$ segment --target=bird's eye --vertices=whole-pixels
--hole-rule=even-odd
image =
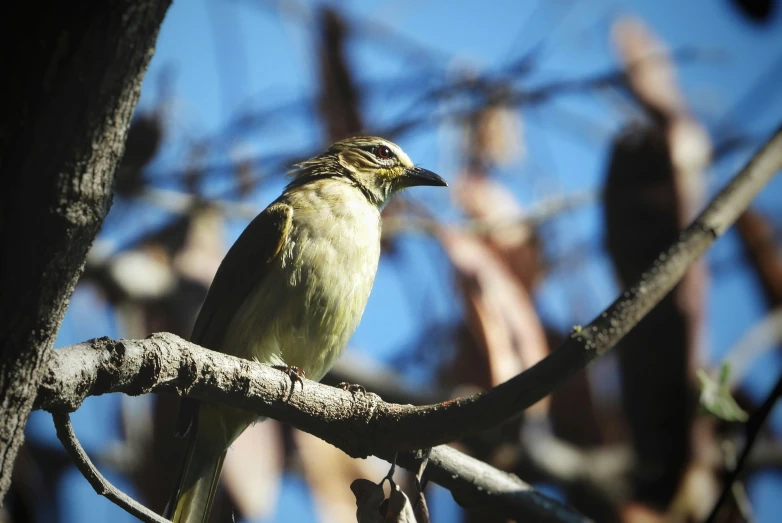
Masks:
[[[391,159],[393,155],[389,147],[382,145],[380,146],[376,146],[373,151],[376,157],[383,160]]]

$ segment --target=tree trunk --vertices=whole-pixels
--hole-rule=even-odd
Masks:
[[[0,27],[3,35],[13,35],[13,43],[2,46],[6,95],[0,98],[0,175],[3,179],[0,194],[0,501],[8,489],[16,453],[23,440],[23,431],[46,363],[71,294],[82,269],[87,252],[111,204],[113,175],[123,151],[126,132],[140,91],[143,74],[152,55],[157,34],[170,0],[83,1],[79,2],[35,2],[23,13],[2,7]]]

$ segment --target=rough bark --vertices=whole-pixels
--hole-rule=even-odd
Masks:
[[[373,394],[352,393],[305,379],[302,387],[293,384],[285,374],[268,366],[201,348],[172,334],[163,333],[141,340],[113,340],[102,338],[54,351],[35,406],[59,413],[76,410],[87,396],[121,391],[130,395],[169,391],[232,405],[286,421],[331,443],[352,456],[377,455],[390,461],[394,459],[397,450],[412,451],[399,454],[397,461],[403,467],[415,470],[419,465],[412,450],[452,439],[448,433],[429,435],[429,428],[438,426],[413,416],[396,423],[397,413],[414,411],[418,407],[385,403]],[[489,511],[517,520],[552,521],[586,521],[577,512],[537,492],[514,475],[503,472],[446,446],[432,448],[427,472],[430,479],[451,490],[459,503],[472,510]],[[395,425],[411,427],[416,435],[393,432],[387,430]],[[477,427],[462,423],[467,434],[478,432]]]
[[[0,16],[3,34],[25,35],[22,41],[3,47],[6,95],[0,98],[0,171],[3,177],[3,189],[0,193],[0,386],[0,500],[7,491],[17,450],[23,441],[23,431],[64,312],[90,246],[111,204],[113,175],[122,153],[126,133],[139,93],[142,78],[152,53],[158,30],[170,1],[166,0],[51,3]]]

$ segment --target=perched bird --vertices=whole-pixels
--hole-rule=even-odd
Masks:
[[[408,156],[395,144],[379,137],[357,137],[338,141],[322,154],[297,165],[283,194],[249,224],[221,263],[193,329],[191,341],[205,347],[247,359],[304,372],[309,379],[320,380],[339,357],[360,320],[373,284],[380,255],[381,209],[393,194],[412,185],[447,186],[446,182],[435,173],[413,165]],[[225,454],[232,442],[259,417],[251,413],[215,404],[186,399],[182,402],[178,432],[189,439],[187,454],[177,488],[167,508],[167,516],[176,522],[207,522]]]

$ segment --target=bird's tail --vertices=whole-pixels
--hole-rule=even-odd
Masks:
[[[188,438],[188,445],[187,454],[175,493],[167,506],[164,516],[176,523],[207,523],[226,453],[225,449],[215,445],[203,437],[199,437],[197,430],[192,430]]]

